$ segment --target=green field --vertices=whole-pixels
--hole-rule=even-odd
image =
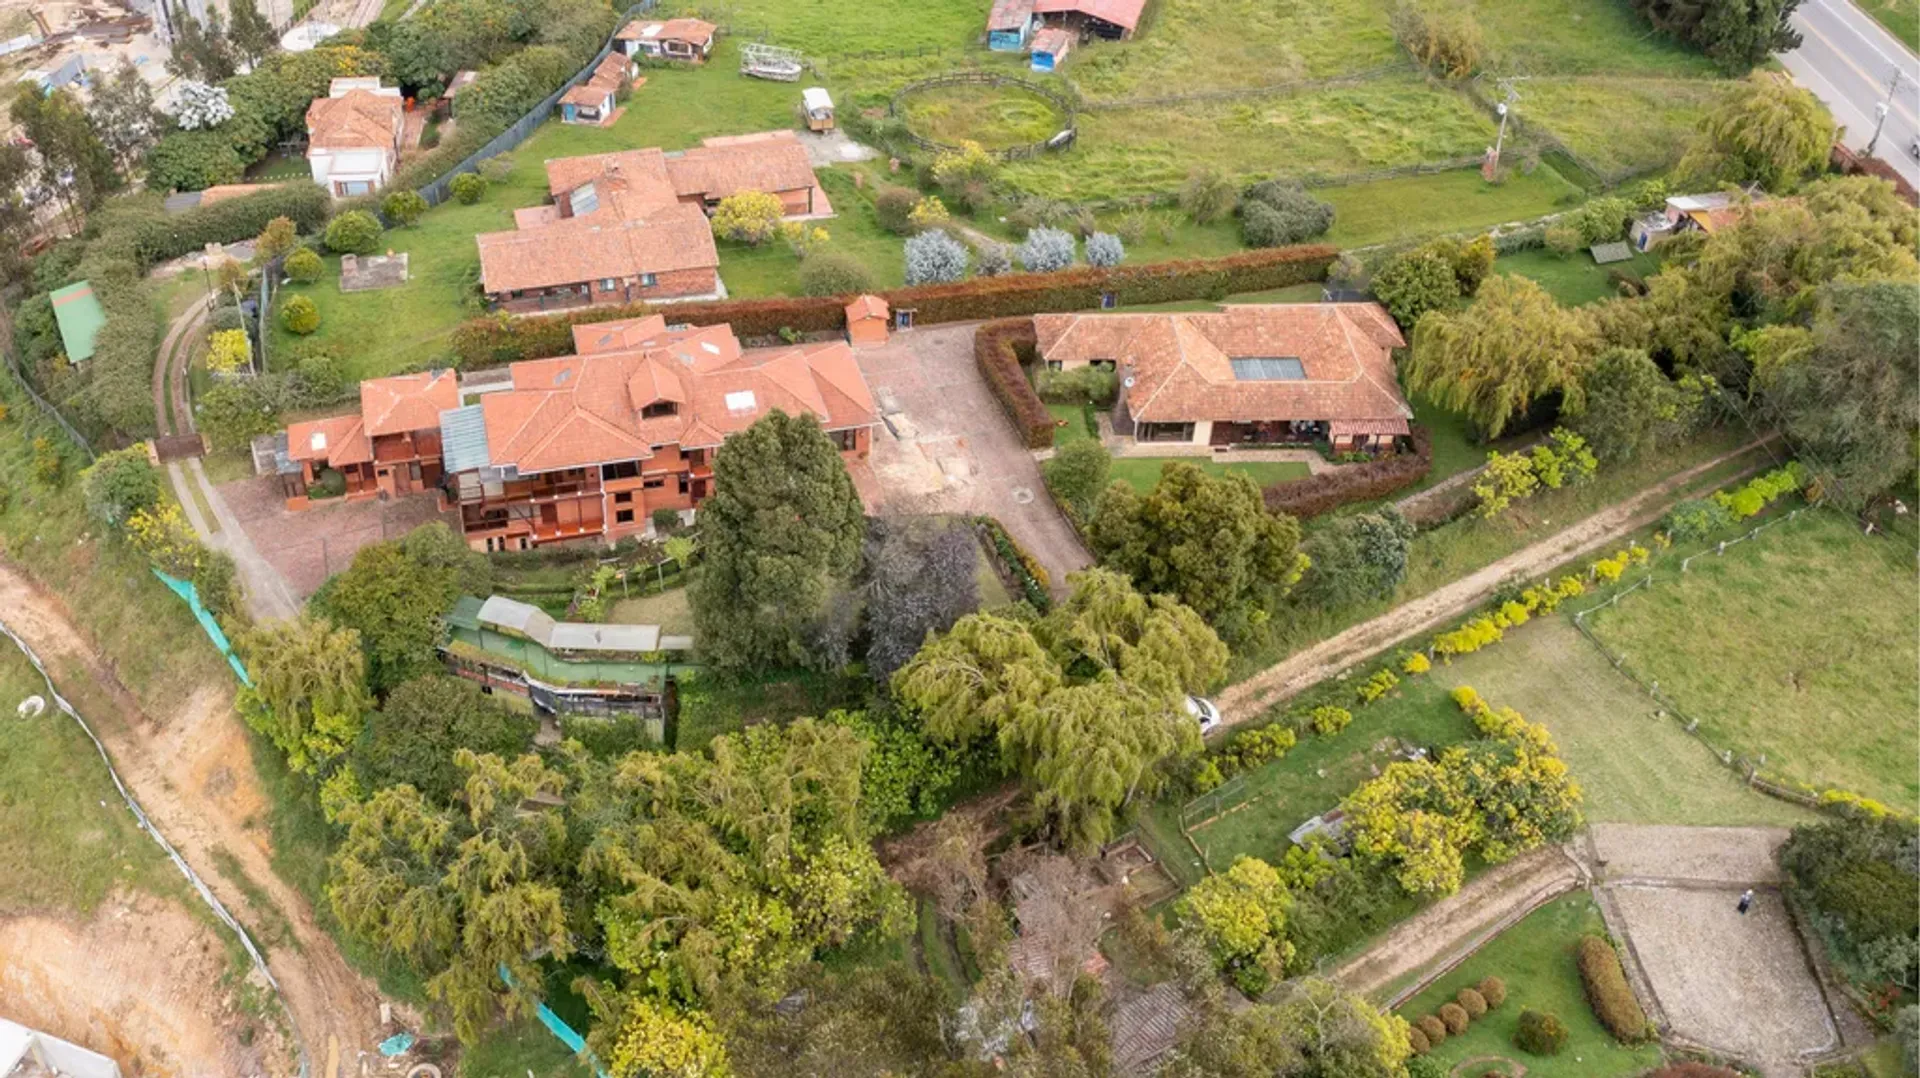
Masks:
[[[1535,78],[1523,83],[1517,114],[1552,133],[1594,167],[1613,174],[1654,169],[1675,162],[1703,116],[1725,95],[1731,83],[1710,79],[1601,77]]]
[[[1429,1054],[1451,1073],[1464,1060],[1497,1057],[1522,1064],[1529,1078],[1609,1078],[1639,1074],[1662,1060],[1658,1044],[1627,1048],[1615,1042],[1593,1015],[1585,999],[1572,949],[1583,934],[1606,934],[1600,912],[1587,891],[1575,891],[1545,905],[1496,938],[1397,1011],[1408,1020],[1432,1013],[1464,987],[1475,985],[1488,976],[1500,976],[1509,991],[1505,1003]],[[1523,1007],[1554,1014],[1564,1022],[1570,1034],[1561,1053],[1550,1057],[1530,1055],[1513,1046],[1512,1035]],[[1462,1072],[1477,1077],[1484,1072],[1478,1065]],[[1516,1075],[1514,1070],[1499,1071],[1491,1061],[1485,1070]]]
[[[1497,184],[1488,184],[1472,169],[1319,189],[1316,196],[1334,205],[1337,214],[1332,229],[1319,241],[1343,247],[1355,247],[1419,239],[1443,233],[1484,228],[1501,223],[1525,220],[1566,209],[1583,200],[1581,191],[1544,164],[1529,173],[1513,171]]]
[[[1479,0],[1475,13],[1485,36],[1489,56],[1482,69],[1535,76],[1617,74],[1711,77],[1717,72],[1706,56],[1659,34],[1623,0],[1530,0],[1525,5]],[[1522,84],[1523,104],[1527,88]]]
[[[1497,706],[1508,706],[1549,729],[1572,773],[1582,784],[1586,818],[1598,822],[1789,826],[1812,820],[1812,813],[1753,791],[1670,716],[1656,715],[1657,705],[1609,663],[1564,615],[1537,619],[1509,633],[1501,643],[1466,660],[1434,669],[1438,680],[1447,685],[1470,685]],[[1575,599],[1569,609],[1591,604],[1590,600]]]
[[[1112,460],[1110,475],[1112,479],[1124,481],[1143,493],[1150,492],[1159,481],[1163,466],[1170,461],[1180,461],[1192,464],[1211,477],[1237,473],[1246,476],[1261,486],[1304,478],[1310,474],[1309,466],[1304,463],[1287,461],[1255,461],[1224,463],[1210,457],[1117,457]]]
[[[1908,0],[1860,0],[1859,6],[1909,49],[1920,53],[1920,7]]]
[[[932,87],[908,94],[901,106],[909,128],[923,137],[950,145],[971,140],[990,150],[1028,145],[1048,139],[1063,128],[1066,116],[1051,100],[1021,87],[964,84]]]
[[[1323,78],[1403,61],[1388,22],[1392,4],[1381,0],[1331,0],[1316,4],[1268,2],[1264,0],[1162,0],[1149,6],[1146,22],[1133,42],[1094,42],[1069,57],[1066,73],[1087,97],[1095,100],[1163,95],[1205,89],[1267,85],[1305,78]]]
[[[1661,261],[1657,254],[1639,253],[1627,261],[1603,265],[1596,263],[1589,252],[1583,248],[1565,256],[1544,247],[1499,257],[1495,262],[1494,273],[1516,275],[1532,279],[1564,306],[1578,306],[1617,296],[1618,290],[1609,277],[1614,271],[1644,280],[1658,271]]]
[[[1765,760],[1765,769],[1814,786],[1842,788],[1909,809],[1920,800],[1913,749],[1920,736],[1920,679],[1916,679],[1913,644],[1920,631],[1920,601],[1911,542],[1863,535],[1853,520],[1818,510],[1772,528],[1720,557],[1699,557],[1686,575],[1667,576],[1587,619],[1589,627],[1643,677],[1655,680],[1715,745]]]

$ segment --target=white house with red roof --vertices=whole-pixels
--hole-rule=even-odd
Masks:
[[[405,128],[405,106],[399,88],[382,86],[378,78],[338,78],[331,80],[328,97],[313,100],[305,116],[308,139],[307,156],[313,181],[327,188],[337,198],[368,195],[383,188],[391,178],[397,164]]]

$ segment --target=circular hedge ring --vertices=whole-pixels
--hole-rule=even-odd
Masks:
[[[1071,146],[1077,134],[1074,104],[1069,98],[1051,87],[1022,78],[983,72],[955,72],[915,81],[898,90],[889,101],[888,114],[906,124],[906,137],[920,148],[938,153],[958,151],[961,147],[956,143],[937,140],[913,129],[909,114],[908,102],[914,95],[939,88],[957,86],[986,86],[1018,90],[1043,100],[1055,110],[1060,118],[1058,129],[1040,138],[1008,146],[988,147],[988,152],[1003,160],[1021,159]]]

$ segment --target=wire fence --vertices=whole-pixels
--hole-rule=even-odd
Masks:
[[[1180,817],[1182,830],[1190,833],[1194,828],[1205,824],[1252,799],[1257,791],[1251,790],[1245,773],[1233,777],[1214,789],[1197,796],[1181,807]]]
[[[993,155],[1006,161],[1030,158],[1051,150],[1063,149],[1071,145],[1076,136],[1075,103],[1065,95],[1031,80],[996,73],[959,70],[915,81],[900,88],[888,102],[888,115],[905,121],[904,103],[913,94],[930,89],[947,86],[972,86],[1015,87],[1052,102],[1062,113],[1062,129],[1047,138],[1025,145],[992,150]],[[939,153],[958,151],[961,147],[924,137],[908,128],[903,132],[906,138],[920,148]]]
[[[16,355],[12,322],[6,311],[4,301],[0,301],[0,355],[4,355],[6,366],[13,379],[43,416],[53,421],[84,454],[90,464],[96,455],[91,444],[54,404],[45,398],[35,389],[22,368]]]

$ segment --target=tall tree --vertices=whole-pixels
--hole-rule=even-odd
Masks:
[[[408,557],[400,541],[387,541],[360,548],[348,569],[329,579],[309,602],[310,609],[358,632],[367,654],[369,686],[382,695],[405,681],[431,673],[436,668],[435,650],[440,638],[443,616],[457,597],[454,569],[438,565],[423,565]]]
[[[871,642],[867,656],[869,674],[883,683],[914,654],[930,633],[943,632],[979,605],[976,570],[978,543],[963,522],[889,516],[875,522],[868,546],[868,579],[864,589]]]
[[[1835,122],[1812,93],[1795,85],[1782,74],[1755,72],[1737,92],[1731,94],[1701,120],[1697,137],[1678,167],[1681,173],[1701,180],[1742,184],[1757,183],[1772,193],[1788,192],[1825,165],[1834,138]]]
[[[24,131],[40,160],[39,183],[67,205],[70,213],[81,215],[95,207],[120,184],[112,155],[79,100],[64,88],[45,95],[26,93],[15,95],[9,115]]]
[[[392,691],[378,711],[370,715],[350,757],[366,788],[375,789],[404,783],[414,785],[435,804],[451,804],[463,778],[453,759],[460,749],[511,757],[528,750],[537,724],[530,716],[514,711],[467,679],[437,674],[405,682]]]
[[[231,26],[228,36],[233,52],[251,68],[258,67],[262,59],[273,53],[278,47],[278,35],[268,18],[261,12],[256,0],[229,0]]]
[[[1496,438],[1538,401],[1556,394],[1577,411],[1593,334],[1581,317],[1560,307],[1551,295],[1530,279],[1501,274],[1484,282],[1473,304],[1459,312],[1434,311],[1421,320],[1414,331],[1412,355],[1402,370],[1412,391],[1428,395],[1445,407],[1464,412],[1485,439]]]
[[[1801,448],[1800,460],[1812,468],[1825,496],[1844,507],[1860,508],[1914,468],[1913,446],[1920,427],[1920,286],[1910,281],[1835,281],[1822,288],[1813,325],[1813,348],[1799,361],[1786,363],[1774,372],[1764,398],[1766,410]]]
[[[1210,876],[1192,888],[1176,907],[1182,923],[1200,936],[1217,964],[1249,996],[1256,999],[1283,976],[1294,949],[1286,936],[1286,919],[1293,900],[1277,871],[1265,861],[1241,854],[1225,873]]]
[[[1263,625],[1306,566],[1297,549],[1300,531],[1294,518],[1267,512],[1259,487],[1243,475],[1209,476],[1188,462],[1169,461],[1153,491],[1143,498],[1126,484],[1115,482],[1101,497],[1088,530],[1088,540],[1100,564],[1126,574],[1143,594],[1169,594],[1193,609],[1229,639],[1243,639]]]
[[[715,492],[700,510],[705,564],[690,593],[703,661],[724,672],[816,663],[817,657],[808,643],[809,629],[824,615],[830,597],[858,568],[865,521],[859,496],[835,446],[812,417],[793,417],[776,410],[726,440],[714,460]]]
[[[176,76],[211,84],[222,82],[234,76],[238,66],[234,50],[226,35],[219,11],[211,8],[204,24],[189,13],[179,12],[174,22],[175,38],[170,56],[166,64],[167,70]]]
[[[1677,383],[1666,376],[1643,349],[1610,348],[1600,354],[1584,376],[1582,411],[1570,418],[1572,429],[1586,438],[1595,455],[1605,463],[1628,462],[1660,443],[1689,433],[1701,418],[1710,381],[1694,374],[1685,376]]]
[[[1634,7],[1661,30],[1704,51],[1730,74],[1744,73],[1766,61],[1773,54],[1791,51],[1800,45],[1800,35],[1791,28],[1789,19],[1800,0],[1634,0]]]
[[[1380,1011],[1360,995],[1347,992],[1331,980],[1311,976],[1289,983],[1273,1000],[1237,1010],[1218,1005],[1206,1007],[1184,1033],[1164,1072],[1169,1078],[1268,1078],[1281,1074],[1291,1078],[1398,1078],[1405,1074],[1410,1051],[1407,1022],[1395,1015]]]
[[[24,278],[29,263],[22,253],[29,248],[35,229],[34,215],[28,193],[34,184],[34,169],[32,161],[24,148],[11,144],[2,144],[0,148],[0,283],[8,283]]]
[[[123,58],[111,77],[102,81],[93,92],[90,115],[102,141],[112,156],[123,176],[129,175],[158,138],[164,126],[164,119],[157,108],[151,87],[129,60]]]
[[[287,757],[289,768],[297,772],[314,772],[345,751],[359,733],[369,703],[365,679],[366,662],[358,633],[349,628],[338,628],[325,619],[304,614],[299,618],[267,624],[242,636],[236,644],[253,680],[241,708],[249,724],[268,736]]]

